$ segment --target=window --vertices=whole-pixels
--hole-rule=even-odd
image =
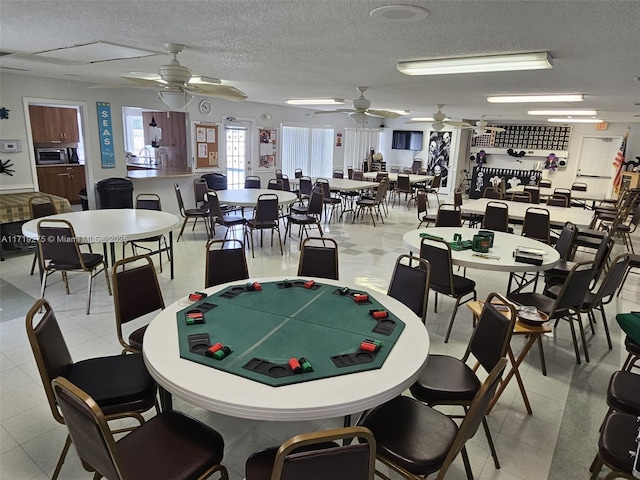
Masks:
[[[358,169],[362,169],[362,162],[366,160],[372,148],[378,153],[380,150],[380,144],[382,133],[382,129],[367,129],[345,128],[345,142],[344,171],[346,172],[349,166]]]
[[[146,146],[148,151],[147,155],[149,158],[153,158],[155,153],[154,149],[149,145],[145,145],[144,130],[142,111],[142,109],[131,107],[123,107],[125,146],[125,151],[130,152],[135,155],[138,155]]]
[[[306,176],[323,177],[331,176],[333,169],[333,147],[334,129],[329,127],[310,127],[282,126],[282,171],[292,177],[295,169],[300,168]]]

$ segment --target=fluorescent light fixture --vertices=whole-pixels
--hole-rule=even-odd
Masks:
[[[304,98],[300,99],[285,99],[285,103],[293,105],[340,105],[345,103],[345,99],[335,98],[309,98],[305,99]]]
[[[450,58],[399,62],[396,68],[401,72],[408,75],[431,75],[488,72],[513,71],[543,69],[553,69],[551,56],[546,52],[536,52],[534,53],[527,53]]]
[[[584,94],[559,94],[557,95],[517,95],[495,96],[486,97],[489,103],[531,103],[554,102],[576,102],[584,100]]]
[[[578,118],[548,118],[547,120],[548,122],[557,123],[602,123],[603,121],[602,119],[598,119],[592,118],[594,119]]]
[[[598,114],[596,110],[531,110],[527,111],[528,115],[541,115],[545,116],[562,115],[572,116],[573,115],[579,116],[584,115],[594,116]]]

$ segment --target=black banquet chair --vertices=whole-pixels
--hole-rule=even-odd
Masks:
[[[162,412],[117,441],[107,426],[103,410],[90,395],[66,379],[60,377],[53,380],[53,389],[59,406],[66,421],[67,429],[85,469],[96,472],[95,479],[104,477],[110,480],[136,480],[140,479],[171,480],[205,479],[218,472],[219,478],[228,480],[227,469],[221,464],[224,450],[224,440],[217,431],[195,419],[175,410]]]
[[[336,241],[332,238],[320,237],[308,237],[302,242],[298,270],[298,276],[319,278],[339,279],[339,273],[338,246]]]
[[[207,205],[199,208],[187,209],[185,206],[180,187],[178,184],[174,184],[174,188],[179,209],[181,216],[185,218],[176,241],[177,242],[179,241],[187,224],[190,219],[194,220],[192,231],[194,230],[198,219],[202,219],[204,222],[208,238],[209,236],[209,228],[207,220],[209,213]]]
[[[404,254],[397,258],[391,280],[386,294],[398,300],[412,310],[426,324],[427,309],[431,270],[430,264],[424,259],[410,255]]]
[[[253,230],[260,230],[261,247],[263,244],[263,230],[271,230],[271,244],[273,244],[273,231],[277,232],[281,255],[283,255],[282,242],[279,226],[279,219],[280,213],[278,196],[274,194],[261,194],[258,198],[256,207],[254,213],[253,218],[247,221],[247,225],[250,235],[252,257],[254,257],[253,234]]]
[[[482,228],[485,229],[503,232],[509,232],[509,222],[508,205],[503,202],[489,201],[486,206],[482,222]]]
[[[141,424],[146,420],[139,414],[157,406],[156,400],[157,386],[148,372],[141,354],[104,356],[74,362],[72,358],[53,310],[46,299],[39,299],[26,314],[26,331],[51,412],[57,423],[65,424],[65,417],[61,413],[52,388],[52,380],[57,377],[64,377],[93,396],[96,403],[102,408],[107,421],[129,417]],[[71,443],[71,439],[68,435],[52,477],[55,480],[59,475]],[[126,428],[117,432],[130,430]]]
[[[162,252],[167,253],[167,257],[171,260],[171,250],[165,236],[163,234],[127,242],[131,245],[133,255],[138,255],[138,247],[150,255],[158,254],[159,258],[159,262],[160,272],[162,272]],[[135,209],[142,209],[160,211],[162,210],[160,197],[156,194],[144,193],[136,195]],[[157,249],[150,248],[144,244],[157,244]],[[123,244],[123,257],[126,245],[127,244]],[[196,184],[194,181],[194,189]]]
[[[51,197],[47,195],[40,195],[29,198],[28,205],[31,219],[35,219],[57,214],[58,213],[55,205]],[[34,274],[35,267],[38,256],[37,249],[34,255],[30,272],[30,276]]]
[[[212,240],[208,242],[206,246],[205,269],[205,288],[214,286],[234,281],[248,279],[249,275],[244,245],[240,240],[234,239],[224,239],[222,240]]]

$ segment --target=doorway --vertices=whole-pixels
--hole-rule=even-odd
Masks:
[[[575,181],[587,183],[587,190],[593,192],[602,192],[607,194],[607,196],[611,196],[613,187],[612,183],[616,168],[612,165],[621,141],[621,137],[603,137],[585,136],[582,140],[578,167]]]
[[[227,188],[232,189],[244,188],[244,184],[248,165],[248,160],[250,153],[250,144],[249,139],[250,123],[235,119],[231,120],[225,119],[224,127],[225,129],[226,151],[226,164]]]

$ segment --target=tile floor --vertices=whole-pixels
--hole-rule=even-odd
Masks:
[[[614,319],[616,313],[639,309],[640,286],[637,275],[631,275],[620,298],[607,306],[614,343],[614,350],[608,350],[600,322],[594,336],[587,333],[592,362],[576,366],[568,324],[561,322],[555,333],[543,338],[549,376],[542,376],[535,348],[520,369],[535,413],[528,415],[512,381],[489,417],[502,468],[495,470],[484,436],[480,433],[470,441],[468,447],[475,478],[511,480],[564,479],[588,479],[588,468],[596,449],[599,425],[606,410],[604,395],[610,374],[619,368],[624,357],[621,333]],[[24,315],[39,293],[38,276],[28,276],[32,256],[12,254],[0,266],[0,479],[17,480],[50,479],[67,431],[52,418],[25,333]],[[326,234],[338,240],[340,247],[340,279],[373,291],[386,292],[395,258],[406,251],[401,242],[403,233],[417,226],[415,209],[408,211],[404,205],[392,207],[384,223],[374,227],[368,222],[324,224]],[[46,295],[56,312],[74,360],[120,352],[114,329],[113,298],[106,295],[104,278],[97,277],[90,315],[85,315],[85,276],[71,279],[72,294],[66,296],[59,280],[52,280]],[[226,441],[225,462],[234,480],[243,478],[245,460],[250,453],[262,447],[278,444],[294,434],[341,425],[340,419],[301,423],[281,423],[238,419],[208,412],[176,399],[175,407],[204,421],[221,432]],[[158,276],[167,304],[203,286],[205,231],[200,225],[193,233],[189,230],[175,247],[176,263],[175,279],[170,281],[168,267]],[[432,340],[432,352],[461,355],[468,341],[471,322],[467,307],[460,308],[449,344],[442,341],[453,304],[449,298],[442,299],[438,314],[434,314],[430,297],[428,327]],[[256,259],[248,258],[251,276],[282,275],[287,278],[295,275],[299,256],[296,240],[287,242],[283,257],[277,247],[256,248]],[[492,291],[505,291],[507,275],[469,270],[466,274],[476,281],[480,299]],[[60,474],[60,479],[89,479],[72,448]],[[465,479],[461,460],[457,459],[446,478]],[[517,354],[524,340],[515,338],[512,344]]]

